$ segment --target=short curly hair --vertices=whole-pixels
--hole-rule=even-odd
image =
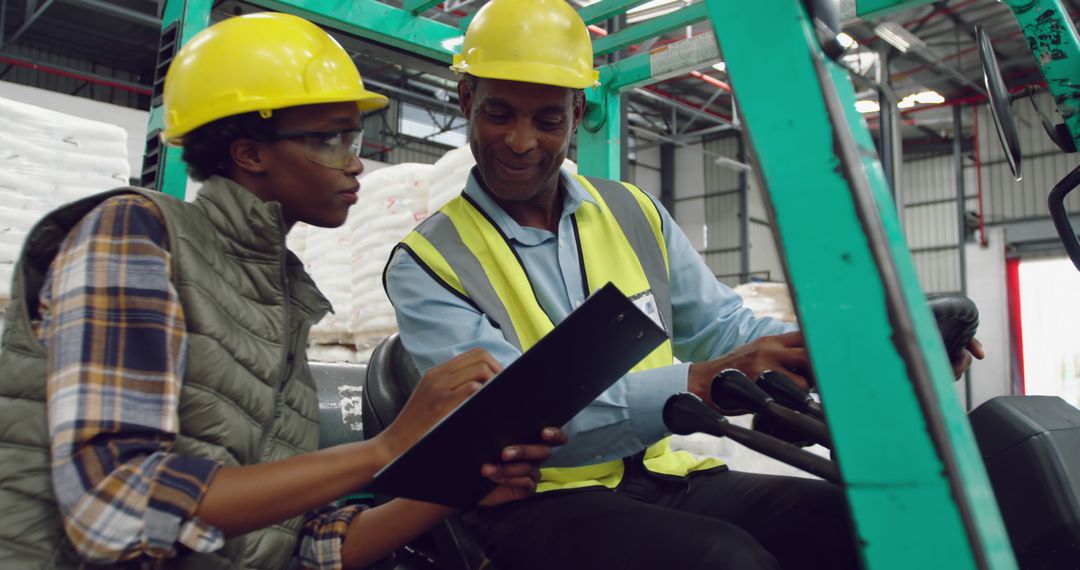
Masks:
[[[222,118],[202,126],[185,135],[182,140],[183,150],[183,159],[187,165],[190,178],[201,182],[213,176],[228,176],[233,168],[229,149],[232,143],[239,139],[270,140],[276,130],[275,115],[264,119],[257,111]]]

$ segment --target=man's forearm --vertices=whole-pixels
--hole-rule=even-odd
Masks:
[[[352,520],[342,545],[341,555],[344,568],[362,568],[368,566],[389,555],[402,545],[422,534],[447,517],[455,513],[456,509],[436,504],[404,499],[396,499],[386,504],[362,512]]]

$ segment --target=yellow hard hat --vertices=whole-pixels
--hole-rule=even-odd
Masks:
[[[165,128],[161,138],[168,143],[176,143],[186,134],[199,127],[224,117],[256,111],[268,118],[274,109],[303,105],[356,101],[361,112],[386,107],[387,97],[365,90],[357,68],[341,45],[315,24],[295,16],[279,13],[256,13],[227,19],[197,33],[176,55],[166,75],[163,94]]]
[[[598,84],[598,72],[593,69],[593,56],[591,39],[585,24],[577,12],[564,0],[492,0],[479,10],[467,29],[461,53],[455,55],[451,69],[478,77],[535,83],[578,89],[588,88]]]

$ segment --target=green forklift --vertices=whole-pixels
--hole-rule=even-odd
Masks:
[[[887,179],[867,125],[855,106],[855,91],[847,70],[838,63],[840,22],[852,17],[872,18],[929,4],[931,0],[704,0],[594,40],[596,55],[609,54],[694,23],[710,19],[714,33],[711,43],[692,38],[661,53],[636,53],[600,67],[601,86],[588,92],[587,116],[577,135],[578,159],[583,174],[619,179],[621,159],[620,95],[629,89],[656,82],[688,64],[701,66],[717,61],[721,45],[756,174],[767,201],[798,316],[809,347],[824,413],[798,393],[785,400],[781,379],[767,380],[769,400],[739,401],[729,412],[753,410],[795,429],[811,429],[830,444],[834,459],[813,456],[762,431],[731,430],[719,412],[684,401],[668,403],[672,431],[700,431],[733,437],[833,481],[845,489],[864,567],[874,569],[945,568],[949,569],[1080,568],[1080,418],[1076,409],[1055,398],[1002,397],[966,414],[955,391],[947,354],[933,311],[919,285]],[[294,13],[339,32],[448,65],[464,30],[423,16],[439,0],[404,0],[402,8],[372,0],[248,0],[253,8]],[[1005,0],[1027,39],[1065,124],[1046,127],[1063,152],[1074,152],[1080,140],[1080,40],[1061,0]],[[364,378],[338,371],[327,384],[364,382],[365,432],[392,418],[396,403],[410,389],[409,361],[398,345],[388,341],[375,353]],[[209,23],[213,0],[166,0],[158,65],[159,83],[176,48]],[[143,183],[183,198],[186,179],[177,149],[160,147],[156,134],[162,123],[160,99],[154,98]],[[486,563],[453,520],[433,532],[433,545],[414,548],[420,563],[439,568],[479,568]],[[979,34],[987,86],[999,134],[1017,170],[1021,165],[1006,93],[985,33]],[[1064,208],[1063,198],[1080,183],[1080,167],[1062,180],[1050,194],[1050,211],[1068,253],[1080,269],[1080,246]],[[605,21],[641,4],[644,0],[601,0],[579,10],[587,24]],[[952,343],[972,332],[972,313],[962,302],[938,312],[943,328],[956,329]],[[338,396],[336,388],[322,386],[329,407]],[[326,424],[327,445],[343,434]],[[743,380],[718,379],[719,390]],[[777,70],[783,70],[784,89],[777,89]]]

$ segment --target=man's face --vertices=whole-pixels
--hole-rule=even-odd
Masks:
[[[349,207],[356,203],[359,184],[356,178],[363,172],[363,165],[350,146],[359,142],[357,131],[360,125],[360,113],[355,103],[332,103],[291,108],[275,111],[278,135],[286,137],[264,145],[267,160],[265,176],[266,184],[261,199],[280,202],[286,225],[303,222],[320,227],[338,227],[346,221]]]
[[[493,79],[475,79],[475,85],[464,79],[458,86],[462,110],[469,120],[469,141],[484,187],[498,199],[514,202],[528,202],[557,190],[558,172],[566,156],[571,136],[581,119],[584,105],[579,94],[568,88]]]

